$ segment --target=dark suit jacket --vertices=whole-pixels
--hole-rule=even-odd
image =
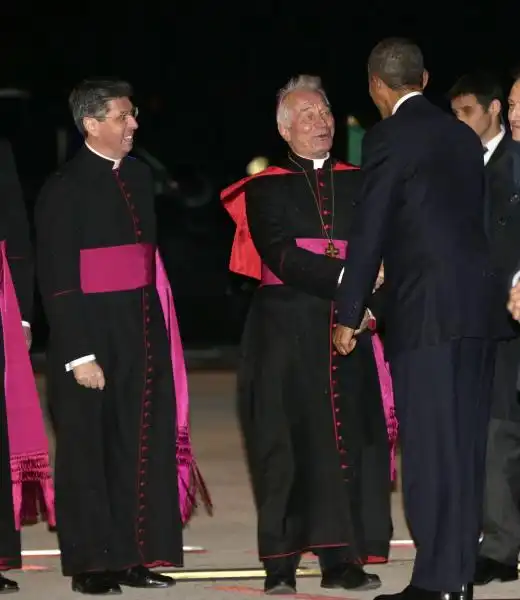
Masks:
[[[513,275],[519,270],[518,257],[518,242],[520,238],[520,190],[515,186],[513,160],[510,135],[507,133],[492,155],[486,167],[488,183],[487,211],[488,229],[493,264],[500,275],[505,296],[509,291]],[[517,381],[520,362],[520,325],[510,317],[504,305],[503,311],[509,320],[514,338],[498,348],[493,392],[492,417],[500,419],[509,419],[520,423],[520,407],[517,391]]]
[[[513,159],[510,146],[511,142],[510,134],[506,134],[491,157],[487,165],[486,170],[488,181],[488,196],[487,203],[488,229],[493,263],[501,272],[506,288],[509,289],[512,277],[518,271],[520,228],[520,189],[516,189],[513,174]]]
[[[24,200],[10,143],[6,140],[0,138],[0,240],[6,240],[6,249],[8,261],[23,320],[31,322],[33,310],[34,288],[34,270],[33,257],[28,220]]]
[[[405,100],[393,116],[377,124],[364,138],[362,171],[364,179],[354,221],[345,274],[337,295],[339,323],[355,328],[360,322],[366,300],[370,294],[381,260],[385,262],[386,328],[386,350],[389,357],[403,351],[465,337],[490,338],[505,335],[506,326],[503,322],[503,307],[499,307],[497,276],[490,267],[489,248],[484,226],[485,178],[480,139],[469,128],[430,103],[422,95]]]

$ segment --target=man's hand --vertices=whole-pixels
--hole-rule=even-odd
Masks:
[[[30,326],[24,325],[23,324],[23,329],[26,345],[28,349],[29,350],[30,350],[32,343],[32,334]]]
[[[355,336],[355,330],[351,328],[343,326],[338,324],[335,329],[333,335],[333,341],[334,345],[339,353],[343,355],[347,355],[353,351],[357,343]]]
[[[73,368],[73,373],[77,383],[85,387],[95,389],[103,390],[105,386],[105,380],[103,371],[96,361],[90,361],[90,362],[79,365]]]
[[[509,297],[509,301],[507,307],[509,311],[513,317],[516,321],[520,321],[520,281],[511,289]]]

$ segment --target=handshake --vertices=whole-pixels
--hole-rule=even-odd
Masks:
[[[357,343],[356,336],[367,329],[372,316],[369,310],[367,309],[361,324],[357,330],[352,329],[338,324],[335,328],[333,335],[333,343],[339,353],[345,356],[351,353],[355,348]],[[379,289],[384,282],[384,263],[381,264],[374,286],[372,294]]]

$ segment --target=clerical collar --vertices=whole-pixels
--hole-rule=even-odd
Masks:
[[[121,161],[121,159],[114,159],[105,155],[104,155],[92,148],[89,144],[85,142],[85,146],[94,154],[104,159],[113,163],[113,165],[112,169],[114,170],[119,168]]]
[[[312,159],[301,156],[293,152],[294,157],[301,166],[306,169],[310,167],[312,162],[312,168],[315,170],[323,168],[325,163],[330,157],[330,153],[327,153],[326,158],[316,159]]]

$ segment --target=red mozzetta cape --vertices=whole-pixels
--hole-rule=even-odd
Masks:
[[[248,176],[229,186],[221,192],[221,201],[237,226],[232,247],[229,268],[232,272],[259,280],[261,279],[261,259],[253,243],[247,221],[245,198],[245,185],[251,180],[257,177],[272,175],[293,175],[299,173],[279,167],[272,166],[252,176]],[[356,166],[340,162],[336,162],[333,167],[333,171],[360,170]]]

